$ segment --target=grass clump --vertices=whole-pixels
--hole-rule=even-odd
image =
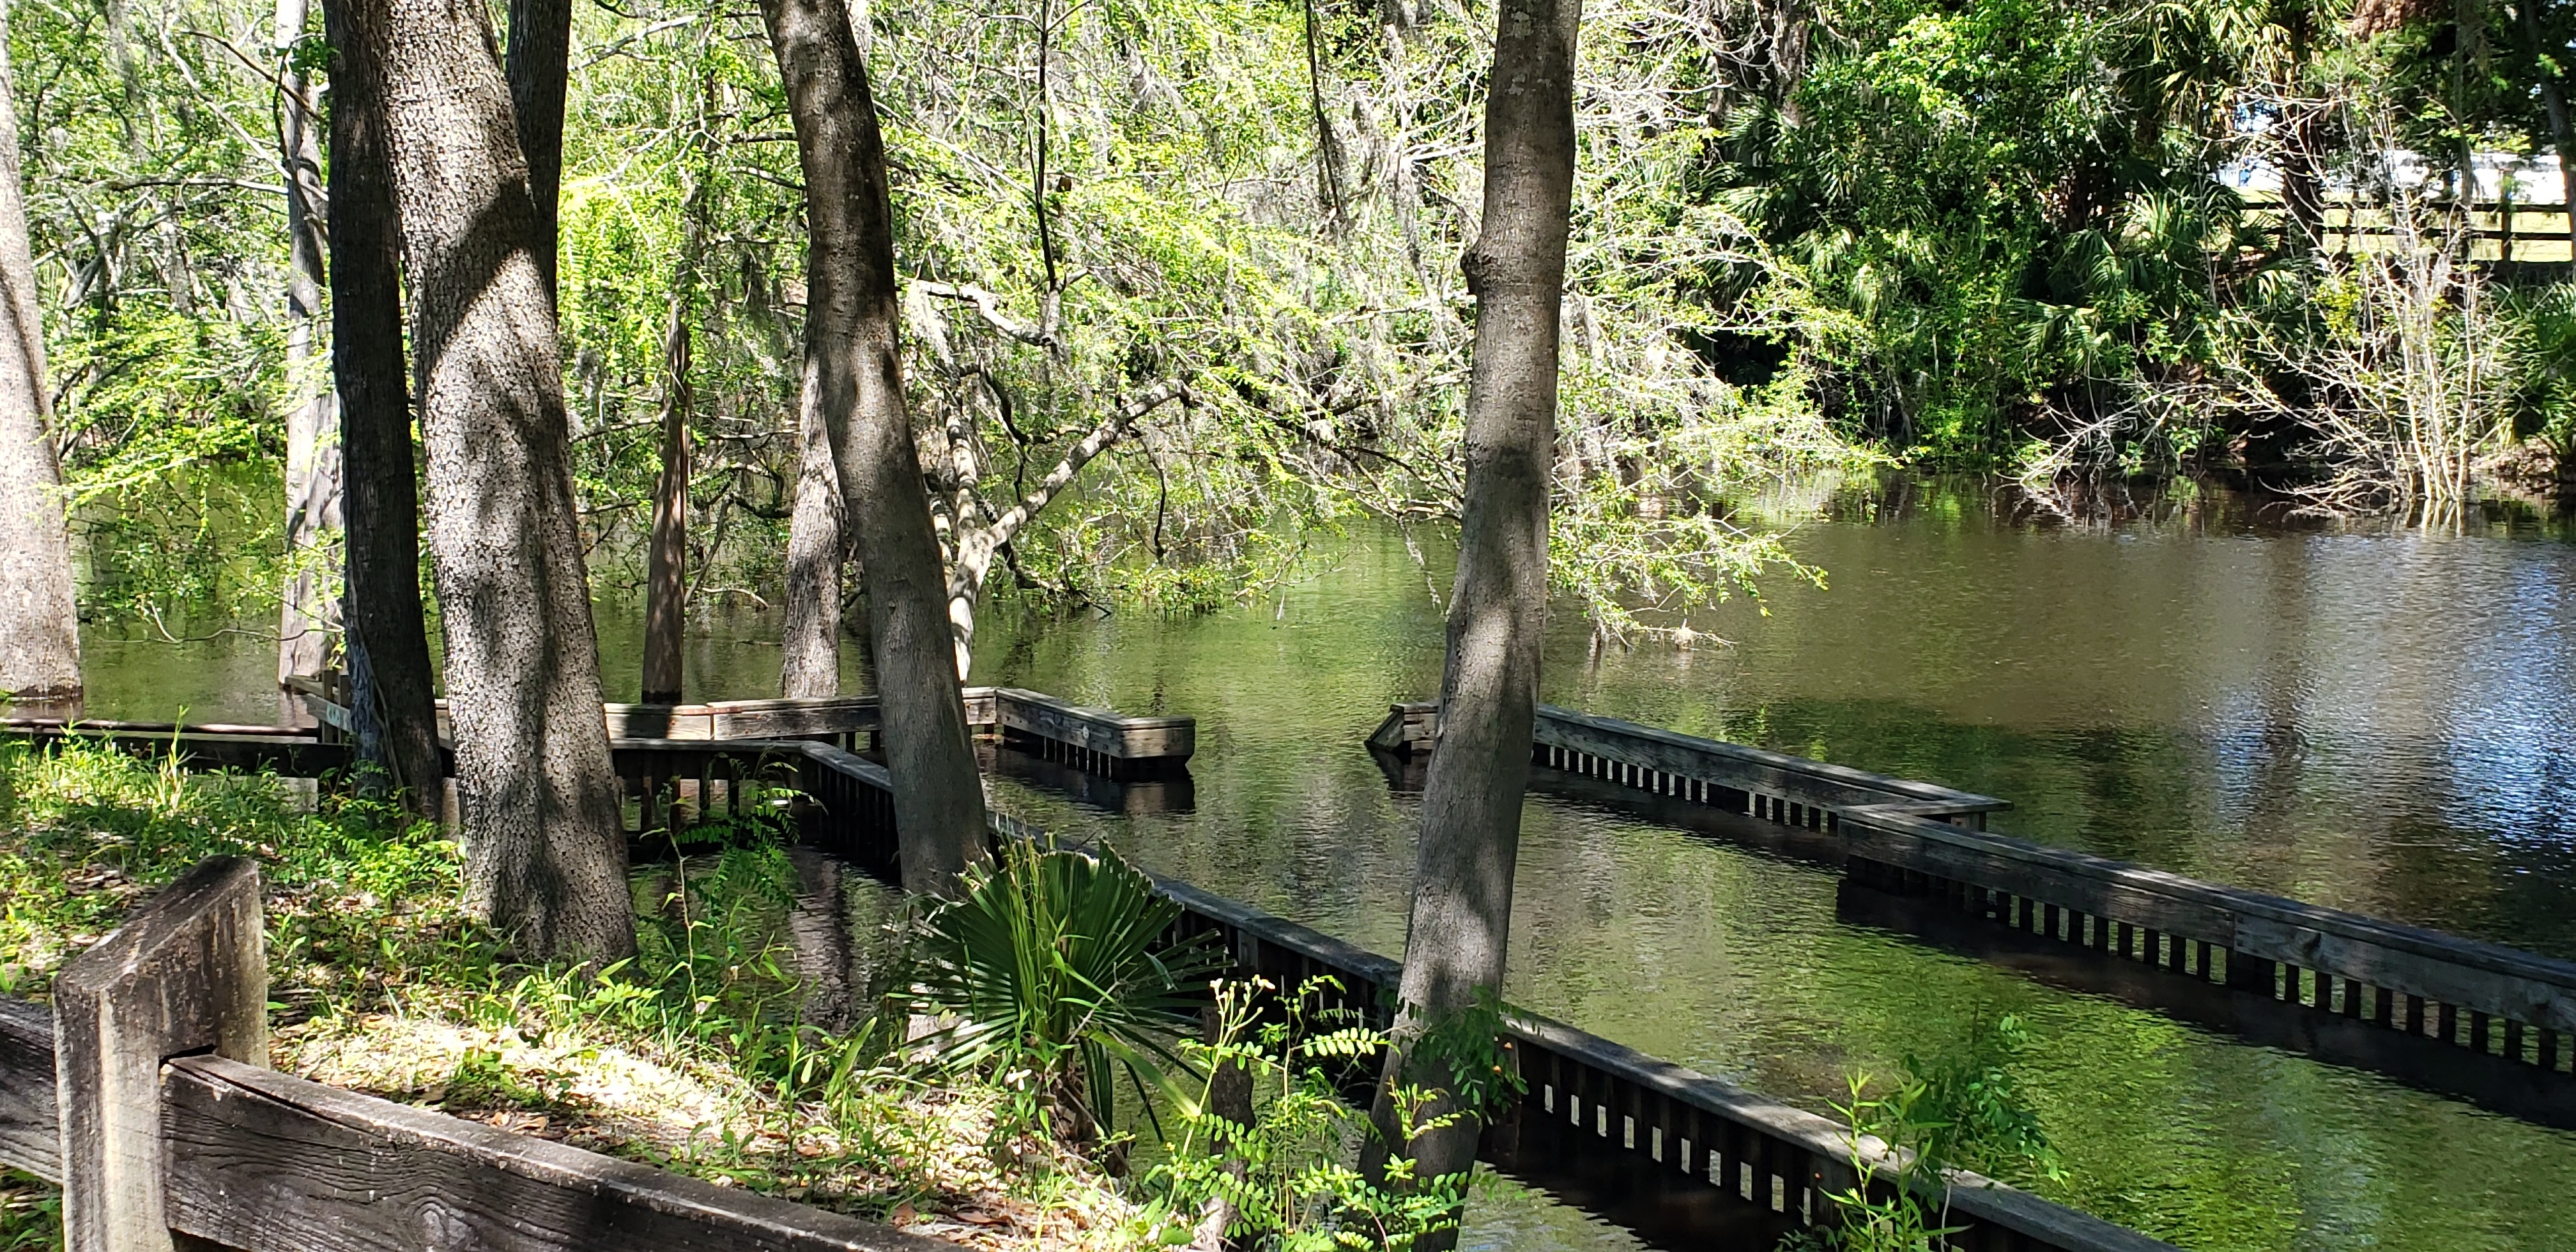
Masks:
[[[2008,1013],[1994,1019],[1978,1018],[1965,1051],[1928,1059],[1910,1054],[1903,1059],[1901,1080],[1878,1086],[1867,1073],[1848,1075],[1849,1099],[1833,1106],[1847,1127],[1848,1163],[1854,1176],[1868,1181],[1884,1163],[1894,1165],[1892,1185],[1859,1186],[1828,1195],[1836,1221],[1792,1234],[1778,1252],[1939,1252],[1963,1228],[1949,1224],[1950,1194],[1959,1171],[1977,1170],[1992,1178],[2061,1178],[2057,1157],[2013,1076],[2010,1063],[2027,1042],[2026,1029]]]
[[[50,751],[0,745],[0,992],[42,1000],[60,967],[199,859],[226,854],[256,857],[264,867],[275,1066],[282,1071],[973,1244],[1080,1248],[1130,1246],[1147,1236],[1144,1217],[1090,1158],[1024,1126],[1004,1083],[912,1058],[866,1010],[892,980],[894,953],[797,942],[797,910],[824,911],[842,936],[875,928],[847,924],[849,912],[901,916],[900,902],[859,882],[818,901],[777,823],[732,821],[720,852],[637,869],[638,955],[601,971],[521,965],[460,909],[461,860],[454,843],[388,807],[328,793],[299,805],[288,784],[267,776],[187,773],[176,761],[140,761],[97,745],[71,743]],[[57,1206],[48,1188],[0,1174],[0,1252],[59,1244]],[[841,998],[859,1009],[817,1018],[813,987],[827,980],[861,984]]]

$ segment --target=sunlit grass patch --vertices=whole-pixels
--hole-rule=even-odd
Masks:
[[[459,850],[438,831],[383,806],[329,796],[305,813],[272,777],[199,773],[77,742],[50,753],[0,747],[0,992],[41,1000],[64,963],[114,929],[127,913],[204,856],[255,856],[264,870],[274,1032],[271,1062],[284,1072],[986,1247],[1137,1247],[1148,1223],[1092,1161],[1013,1125],[1006,1092],[974,1075],[924,1070],[866,1012],[872,990],[855,993],[857,1026],[835,1030],[805,1019],[810,980],[785,938],[799,883],[779,830],[734,830],[723,852],[637,870],[638,956],[602,971],[543,968],[512,962],[494,934],[461,913]],[[0,1183],[0,1252],[59,1241],[52,1190],[27,1180]]]

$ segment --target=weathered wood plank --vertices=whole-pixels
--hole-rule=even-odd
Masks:
[[[313,733],[292,728],[210,724],[173,727],[165,723],[81,722],[70,725],[33,719],[14,719],[0,723],[0,735],[19,736],[40,744],[77,740],[105,744],[129,755],[156,760],[174,755],[195,768],[221,768],[255,772],[272,769],[281,776],[310,777],[348,765],[350,750],[345,744],[319,742]]]
[[[66,964],[52,986],[66,1252],[173,1252],[164,1206],[160,1071],[167,1057],[210,1048],[240,1061],[266,1062],[266,973],[258,865],[244,858],[218,857],[200,863],[134,913],[123,926]]]
[[[2010,802],[1922,782],[1894,778],[1847,767],[1542,704],[1533,727],[1533,745],[1580,753],[1616,764],[1773,797],[1799,805],[1835,810],[1856,805],[1904,803],[1933,806],[1926,812],[1967,817],[2008,809]],[[1437,741],[1439,713],[1435,703],[1397,703],[1370,738],[1372,744],[1402,752],[1420,751]]]
[[[169,1066],[165,1085],[171,1216],[189,1234],[256,1252],[413,1252],[424,1247],[508,1252],[953,1252],[957,1245],[524,1136],[215,1058],[187,1058]]]
[[[876,696],[817,700],[720,701],[705,706],[710,714],[713,738],[722,739],[753,739],[846,734],[879,729],[882,714]]]
[[[713,718],[704,706],[606,703],[602,707],[603,717],[610,739],[647,739],[689,741],[705,741],[715,738]]]
[[[52,1182],[60,1182],[59,1119],[55,1096],[57,1078],[53,1024],[48,1009],[14,998],[0,997],[0,1163]]]
[[[1391,705],[1389,715],[1369,737],[1368,743],[1373,747],[1404,754],[1430,750],[1437,736],[1437,702],[1408,702]]]
[[[2576,969],[2534,970],[2527,954],[2426,931],[2414,937],[2444,940],[2433,953],[2389,933],[2399,929],[2364,917],[2293,920],[2276,916],[2241,916],[2228,943],[2232,950],[2550,1029],[2576,1029]]]
[[[1890,815],[1867,806],[1843,811],[1839,834],[1847,856],[1923,872],[2111,918],[2140,928],[2187,933],[2222,941],[2233,931],[2237,917],[2218,900],[2176,887],[2191,881],[2132,866],[1913,817]]]
[[[2314,970],[2555,1030],[2576,1029],[2576,963],[2227,886],[1982,831],[1966,830],[1885,808],[1862,807],[1843,811],[1840,831],[1849,855],[1923,871],[2180,937],[2227,946],[2234,961],[2256,958]]]
[[[8,717],[0,719],[0,734],[41,735],[77,734],[82,735],[108,734],[121,736],[148,735],[167,739],[174,731],[184,735],[269,737],[310,739],[313,733],[307,728],[266,724],[187,723],[117,720]]]
[[[969,687],[962,690],[968,726],[978,728],[999,726],[999,699],[996,688],[988,687]]]
[[[1189,758],[1195,750],[1195,718],[1167,716],[1143,717],[1121,715],[1111,710],[1079,706],[1042,693],[1013,688],[996,689],[998,724],[1007,730],[1017,730],[1126,760]]]
[[[812,699],[745,700],[676,705],[604,704],[603,714],[611,738],[695,741],[773,738],[840,734],[878,729],[881,719],[878,701],[873,696]]]
[[[1540,706],[1533,732],[1534,742],[1637,767],[1780,797],[1794,803],[1834,809],[1896,800],[1939,804],[1943,813],[1972,814],[2008,810],[2009,802],[1927,783],[1898,779],[1737,744],[1724,743],[1612,718],[1594,716],[1552,706]]]

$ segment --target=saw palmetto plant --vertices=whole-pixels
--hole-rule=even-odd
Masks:
[[[998,1075],[1023,1097],[1028,1125],[1072,1142],[1092,1138],[1110,1119],[1115,1081],[1123,1077],[1151,1111],[1151,1094],[1170,1089],[1190,1067],[1175,1044],[1183,1031],[1194,1030],[1213,975],[1225,968],[1223,953],[1208,937],[1173,941],[1168,934],[1182,909],[1156,892],[1151,879],[1109,849],[1075,852],[1012,839],[994,864],[968,874],[961,897],[929,914],[917,945],[909,1005],[948,1023],[928,1040],[946,1065]]]

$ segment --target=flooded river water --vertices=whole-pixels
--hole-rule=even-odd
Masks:
[[[2576,944],[2576,544],[2548,525],[2500,520],[2445,537],[2290,525],[2257,501],[2209,487],[2063,510],[1982,484],[1896,483],[1773,502],[1799,557],[1827,571],[1829,590],[1774,577],[1762,607],[1740,600],[1706,621],[1732,646],[1592,648],[1576,613],[1560,614],[1545,663],[1548,702],[2004,797],[1996,830],[2571,958]],[[1979,1022],[2012,1012],[2031,1035],[2013,1064],[2063,1162],[2036,1190],[2188,1247],[2219,1249],[2559,1249],[2576,1242],[2575,1098],[2545,1083],[2526,1093],[2323,1042],[2225,1004],[2115,983],[2058,955],[1926,925],[1815,863],[1774,855],[1721,823],[1627,808],[1544,785],[1527,802],[1508,998],[1612,1039],[1821,1111],[1852,1069],[1893,1073],[1902,1057],[1964,1047]],[[997,780],[997,804],[1053,829],[1109,839],[1151,866],[1389,954],[1401,950],[1416,808],[1360,744],[1391,702],[1437,694],[1445,563],[1423,569],[1391,533],[1322,546],[1310,577],[1256,604],[1200,618],[994,616],[984,624],[973,681],[1024,686],[1129,712],[1194,714],[1201,730],[1187,811],[1130,813],[1029,777]],[[93,716],[267,721],[270,654],[257,646],[126,644],[91,641]],[[774,618],[748,611],[706,617],[691,647],[691,698],[769,695],[778,669]],[[1635,1237],[1508,1183],[1480,1202],[1471,1244],[1619,1248]],[[603,612],[611,694],[632,696],[637,613]]]

